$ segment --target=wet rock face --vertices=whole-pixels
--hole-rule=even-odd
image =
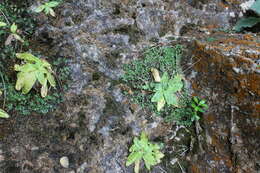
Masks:
[[[31,115],[30,117],[15,117],[7,123],[1,122],[0,144],[0,172],[35,172],[54,173],[58,172],[95,173],[128,173],[133,172],[133,167],[126,167],[125,163],[129,148],[134,135],[138,135],[143,130],[149,132],[150,137],[166,144],[165,149],[167,156],[163,163],[154,168],[153,172],[181,172],[179,166],[172,168],[178,161],[172,154],[178,148],[173,145],[183,145],[182,140],[187,133],[178,136],[178,130],[183,128],[172,127],[172,124],[163,124],[161,118],[145,114],[138,105],[133,104],[123,96],[121,86],[118,80],[123,73],[122,65],[138,58],[142,49],[155,44],[151,40],[158,40],[163,44],[171,43],[163,36],[187,36],[196,40],[204,39],[206,33],[218,28],[226,28],[231,26],[233,18],[230,13],[238,15],[240,11],[238,7],[245,0],[177,0],[173,1],[153,0],[68,0],[56,9],[57,18],[48,18],[43,15],[37,15],[39,27],[36,32],[37,40],[45,44],[49,49],[46,54],[53,56],[68,57],[72,60],[70,64],[72,81],[70,89],[66,94],[66,101],[58,110],[46,116]],[[193,49],[186,57],[194,57],[195,64],[192,75],[191,82],[195,94],[208,99],[210,103],[210,110],[203,118],[203,138],[200,149],[187,159],[191,165],[188,172],[231,172],[249,170],[253,173],[259,165],[259,143],[257,133],[259,129],[259,70],[256,66],[259,61],[259,44],[255,36],[248,35],[247,39],[240,36],[229,37],[225,34],[218,36],[219,40],[213,43],[197,41]],[[62,167],[59,159],[64,156],[68,157],[69,163],[68,168]],[[191,142],[185,137],[187,145]],[[187,146],[184,153],[190,150]],[[192,33],[197,29],[201,32]]]
[[[259,133],[260,117],[260,76],[258,64],[260,57],[260,44],[257,35],[237,35],[233,36],[223,35],[215,35],[216,41],[212,42],[213,43],[197,41],[194,48],[194,60],[199,62],[194,66],[197,75],[192,84],[196,94],[200,93],[211,100],[211,108],[205,116],[203,120],[205,132],[204,151],[198,155],[198,164],[193,165],[192,170],[203,171],[207,166],[207,170],[214,170],[217,172],[255,172],[259,171],[259,149],[260,137]]]

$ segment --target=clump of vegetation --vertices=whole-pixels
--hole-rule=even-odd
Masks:
[[[255,17],[245,17],[239,20],[234,27],[234,30],[238,32],[239,32],[246,28],[250,28],[254,26],[259,23],[260,23],[260,0],[256,0],[249,9],[253,11],[254,11],[257,16],[258,17],[253,16]]]
[[[66,68],[67,63],[66,59],[59,58],[53,62],[54,66],[53,67],[55,73],[59,74],[59,83],[63,85],[60,86],[52,89],[52,90],[48,91],[50,92],[46,97],[42,97],[38,93],[38,87],[34,87],[29,93],[25,94],[15,89],[15,79],[11,78],[7,75],[3,75],[5,87],[3,87],[3,83],[0,84],[0,88],[3,88],[3,90],[6,94],[5,97],[0,97],[1,103],[5,102],[5,110],[8,112],[13,114],[28,115],[34,112],[37,113],[41,114],[45,114],[49,112],[54,110],[56,106],[62,102],[64,101],[63,95],[64,91],[66,91],[69,79],[70,70],[67,66]],[[2,66],[0,63],[0,67]]]
[[[128,166],[134,163],[135,164],[135,168],[134,169],[135,173],[138,173],[139,171],[140,164],[141,160],[144,160],[145,166],[149,171],[151,168],[151,166],[153,166],[161,162],[161,160],[164,156],[164,154],[160,152],[160,148],[161,148],[158,144],[154,144],[149,142],[147,136],[143,131],[139,140],[136,136],[134,139],[134,144],[130,147],[129,152],[130,150],[130,154],[127,159],[126,166]]]
[[[20,90],[22,89],[23,94],[27,94],[31,89],[36,82],[37,80],[42,85],[41,90],[41,94],[42,98],[47,96],[48,88],[48,83],[53,87],[57,86],[56,85],[55,80],[52,74],[53,72],[51,66],[46,60],[38,58],[29,53],[18,53],[16,54],[17,58],[21,59],[25,61],[25,64],[21,65],[19,65],[15,64],[14,69],[20,72],[17,74],[17,78],[16,87],[15,85],[16,90]]]
[[[28,13],[26,0],[16,3],[12,3],[12,1],[4,0],[0,5],[1,14],[0,15],[1,26],[0,33],[0,71],[1,79],[0,86],[1,90],[4,94],[0,97],[0,101],[4,110],[10,114],[14,114],[27,115],[35,112],[36,113],[45,114],[50,111],[54,110],[57,105],[63,101],[63,91],[66,90],[69,79],[70,68],[66,66],[68,61],[63,58],[52,57],[48,59],[48,63],[45,59],[37,58],[42,56],[38,53],[36,57],[30,54],[15,54],[18,52],[32,52],[27,41],[12,42],[9,44],[5,44],[5,40],[9,37],[10,34],[21,34],[29,40],[32,34],[34,33],[35,23]],[[54,78],[52,75],[58,76],[56,81],[58,81],[59,87],[49,89],[48,82],[51,86],[55,86]],[[16,65],[14,64],[21,64],[17,57],[23,60],[26,64]],[[13,66],[18,71],[18,78],[16,78],[16,74],[14,70]],[[37,93],[41,90],[41,94],[44,98]],[[23,89],[23,93],[17,90]],[[41,84],[42,88],[39,88],[39,84]],[[16,29],[18,25],[20,29]],[[53,64],[52,68],[49,64]],[[16,90],[15,88],[15,82],[16,83]],[[47,90],[49,91],[47,96]]]
[[[129,86],[129,90],[124,93],[131,98],[133,102],[141,106],[146,110],[153,112],[160,116],[164,117],[167,122],[174,121],[178,124],[189,126],[194,122],[192,121],[198,120],[199,115],[198,112],[202,109],[193,108],[194,105],[199,106],[204,106],[205,101],[192,103],[195,102],[188,93],[184,83],[184,78],[182,74],[182,70],[180,64],[182,53],[182,45],[177,45],[173,47],[166,46],[160,47],[154,47],[146,50],[143,56],[140,60],[136,60],[124,66],[125,73],[122,78],[125,83]],[[163,74],[161,79],[160,73]]]
[[[179,62],[181,57],[182,51],[182,45],[177,45],[174,47],[154,47],[150,48],[145,51],[143,56],[140,60],[136,60],[124,66],[125,73],[121,79],[129,86],[131,90],[125,93],[130,97],[132,101],[140,105],[144,108],[147,108],[152,111],[162,115],[167,112],[168,106],[166,105],[162,111],[157,111],[156,105],[151,102],[153,95],[156,83],[154,81],[151,71],[152,68],[157,69],[160,73],[167,72],[170,78],[176,73],[181,70],[179,66]]]
[[[46,15],[50,15],[49,14],[54,17],[55,17],[55,13],[53,9],[53,8],[58,6],[60,3],[61,2],[55,1],[51,1],[47,2],[41,5],[34,10],[36,11],[34,12],[39,13],[43,11]]]
[[[192,119],[191,119],[192,121],[199,120],[200,118],[198,114],[201,113],[205,112],[206,109],[208,109],[208,105],[206,104],[206,100],[202,99],[200,99],[197,97],[193,97],[192,101],[191,106],[193,110],[192,113]]]

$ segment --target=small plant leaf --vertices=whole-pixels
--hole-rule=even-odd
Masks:
[[[172,90],[168,90],[164,92],[164,97],[166,101],[167,104],[176,106],[177,108],[179,104],[178,103],[178,97],[174,94],[170,91]]]
[[[162,91],[157,91],[154,95],[151,100],[153,102],[158,102],[163,99],[164,96]]]
[[[151,165],[155,165],[156,163],[156,161],[152,154],[152,152],[144,154],[143,158],[145,162],[145,165],[148,170],[150,170]]]
[[[31,89],[35,83],[36,81],[36,79],[35,72],[30,72],[32,73],[24,73],[24,81],[23,85],[24,84],[22,88],[22,92],[23,94],[27,94]],[[21,71],[20,73],[22,73]]]
[[[47,73],[47,79],[51,86],[54,87],[56,86],[55,80],[52,74],[51,76],[51,73]]]
[[[59,2],[55,1],[51,1],[51,2],[46,3],[46,6],[51,7],[55,7],[59,5]]]
[[[17,34],[13,34],[14,38],[17,40],[18,40],[23,43],[25,41]]]
[[[243,18],[238,21],[234,27],[234,30],[238,32],[239,32],[243,29],[248,27],[252,27],[258,23],[260,22],[260,16],[259,18],[255,17],[249,17],[247,18]]]
[[[14,22],[11,26],[10,30],[12,33],[16,33],[17,29],[17,26]]]
[[[141,159],[143,154],[144,153],[139,152],[136,152],[132,153],[128,156],[126,164],[126,166],[128,166],[135,162],[136,161]]]
[[[196,97],[197,96],[193,97],[194,102],[198,104],[199,102],[198,98]]]
[[[34,10],[36,13],[39,13],[43,11],[45,7],[44,5],[41,5]]]
[[[45,6],[44,11],[44,12],[47,16],[50,12],[50,10],[51,8],[47,6]]]
[[[9,118],[9,116],[4,110],[0,109],[0,118]]]
[[[157,111],[159,111],[164,107],[165,103],[166,103],[164,98],[160,100],[157,102]]]
[[[36,74],[37,79],[40,83],[42,85],[46,85],[44,84],[48,81],[47,80],[43,72],[42,71],[38,71]]]
[[[20,91],[23,86],[24,86],[25,78],[25,73],[21,72],[20,71],[17,75],[17,79],[15,87],[15,89],[19,91],[19,89]]]
[[[3,27],[7,25],[5,22],[0,22],[0,27]]]
[[[170,91],[174,93],[178,91],[182,91],[181,90],[183,87],[182,76],[178,74],[174,76],[174,78],[169,81],[169,89],[172,90]]]
[[[16,56],[18,58],[24,60],[28,62],[35,63],[35,62],[39,62],[39,59],[30,53],[17,53]]]

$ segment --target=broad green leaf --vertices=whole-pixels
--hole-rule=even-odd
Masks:
[[[158,102],[157,103],[157,111],[159,111],[164,107],[165,103],[166,103],[164,98],[162,99]]]
[[[34,10],[36,13],[39,13],[43,11],[45,7],[44,5],[41,5]]]
[[[152,152],[144,154],[143,158],[145,162],[145,165],[148,170],[150,170],[150,167],[154,165],[156,165],[156,161],[154,157],[153,156]]]
[[[45,73],[40,72],[42,71],[37,71],[36,74],[37,80],[41,83],[39,84],[44,85],[47,83],[47,79],[44,74]]]
[[[198,97],[194,96],[193,99],[193,100],[195,103],[199,103],[199,101]]]
[[[250,8],[250,9],[254,11],[259,15],[260,15],[260,0],[256,0],[252,5]]]
[[[132,153],[128,156],[126,164],[126,166],[128,166],[135,162],[136,161],[141,159],[143,154],[142,152],[135,152],[133,153]]]
[[[156,162],[159,163],[160,163],[161,160],[160,159],[164,157],[164,154],[159,151],[160,150],[155,150],[155,154],[154,154],[156,158]]]
[[[255,25],[260,22],[260,17],[250,17],[246,18],[243,18],[239,20],[236,24],[233,29],[238,32],[245,28],[249,27],[253,27]]]
[[[170,91],[172,90],[168,90],[164,92],[164,97],[166,101],[167,104],[176,106],[177,108],[179,104],[178,103],[178,97],[174,94]]]
[[[36,72],[33,72],[29,73],[25,73],[24,76],[24,81],[23,85],[24,84],[22,88],[22,92],[23,94],[27,94],[31,89],[35,83],[36,81]]]
[[[12,33],[16,33],[17,29],[17,25],[14,23],[12,24],[10,29]]]
[[[4,110],[0,109],[0,118],[9,118],[9,116]]]
[[[38,62],[41,60],[39,59],[33,55],[29,53],[17,53],[16,56],[17,58],[22,59],[29,62],[33,63]]]
[[[161,83],[167,83],[169,79],[168,73],[166,72],[164,73],[163,74],[163,75],[161,79]]]
[[[191,106],[195,109],[197,106],[195,103],[191,103]]]
[[[19,89],[20,91],[23,86],[24,86],[25,78],[25,73],[21,72],[20,71],[17,75],[17,79],[15,87],[15,89],[19,91]]]
[[[202,108],[198,107],[197,110],[200,112],[205,112]]]
[[[157,91],[154,95],[151,100],[153,102],[158,102],[163,99],[163,92],[159,91]]]
[[[27,64],[21,65],[15,64],[14,66],[14,70],[17,71],[27,72],[31,72],[36,70],[34,66],[32,65],[34,64]]]
[[[182,91],[181,90],[183,87],[182,76],[178,74],[176,75],[175,75],[173,79],[170,80],[168,86],[170,90],[174,93],[178,91]]]
[[[59,5],[59,2],[55,1],[51,1],[51,2],[46,3],[46,6],[51,7],[55,7]]]
[[[5,22],[0,22],[0,27],[3,27],[7,25]]]
[[[202,105],[206,103],[206,101],[202,99],[202,100],[199,101],[199,105]]]
[[[47,16],[50,12],[50,9],[52,8],[45,6],[44,11]]]
[[[209,105],[205,104],[200,105],[206,109],[208,109],[208,106]]]

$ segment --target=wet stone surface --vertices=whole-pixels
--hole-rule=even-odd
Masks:
[[[166,155],[161,164],[154,167],[151,172],[156,173],[168,173],[185,171],[194,173],[207,172],[227,173],[236,172],[256,172],[260,170],[259,155],[260,78],[260,70],[257,66],[260,58],[259,34],[230,34],[216,30],[230,28],[241,11],[239,5],[246,0],[211,0],[185,0],[173,1],[151,0],[68,0],[55,10],[57,14],[57,18],[48,18],[43,15],[35,15],[39,25],[35,34],[36,42],[40,42],[46,46],[48,50],[44,54],[70,58],[71,77],[72,81],[65,96],[66,100],[57,110],[46,115],[14,116],[7,120],[0,120],[0,172],[7,173],[102,173],[133,173],[133,166],[126,167],[125,162],[133,137],[139,135],[144,129],[149,135],[151,140],[165,143],[163,151]],[[190,86],[190,92],[208,100],[210,108],[196,125],[190,129],[170,123],[164,123],[162,119],[147,113],[123,95],[123,87],[119,80],[123,73],[122,66],[134,60],[139,58],[143,48],[158,44],[171,45],[182,42],[185,46],[185,54],[183,62],[187,82]],[[60,159],[65,156],[68,158],[69,163],[67,168],[60,164]],[[215,41],[207,41],[208,37],[213,37]],[[146,173],[143,164],[140,172]],[[31,2],[32,7],[38,2]]]

